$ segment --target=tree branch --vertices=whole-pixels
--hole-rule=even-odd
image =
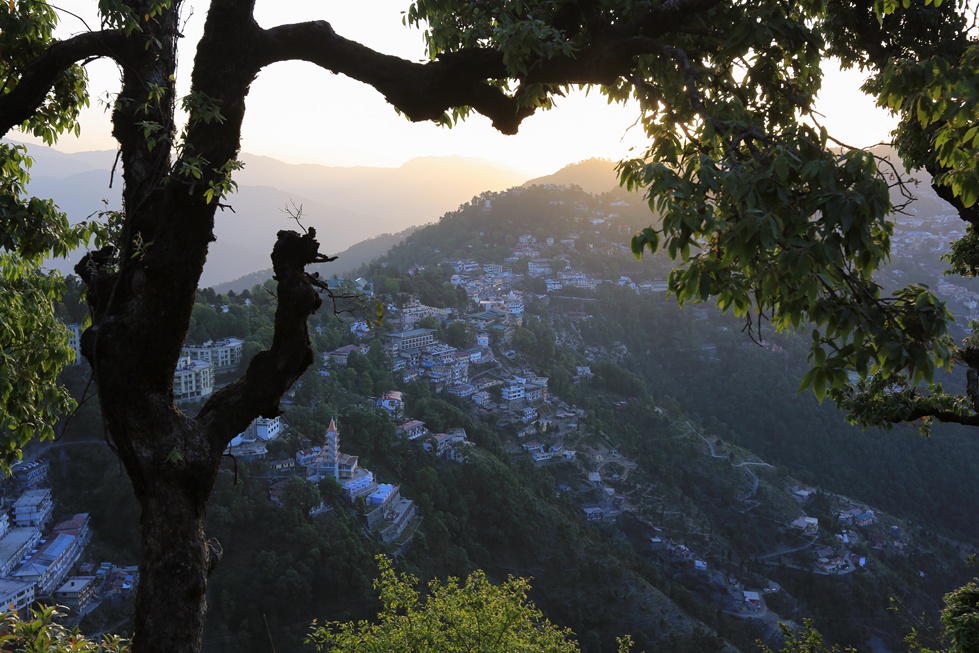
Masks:
[[[7,94],[0,97],[0,135],[5,134],[29,119],[43,102],[59,74],[77,62],[94,58],[109,57],[118,60],[125,47],[125,36],[121,30],[106,30],[104,31],[83,33],[53,44],[27,67],[15,88]]]
[[[506,134],[516,133],[522,120],[533,114],[535,108],[522,105],[519,99],[494,86],[493,81],[509,79],[502,53],[496,50],[473,48],[440,55],[436,61],[417,63],[382,53],[339,36],[328,22],[319,21],[275,27],[264,31],[257,44],[260,68],[283,60],[303,60],[371,85],[384,95],[387,101],[413,121],[438,120],[451,108],[470,107],[490,119],[496,129]],[[566,56],[558,56],[532,63],[522,81],[526,84],[610,84],[633,69],[638,55],[664,51],[664,43],[648,37],[643,25],[632,25],[630,29],[609,38],[596,38],[586,47]],[[713,0],[692,0],[674,3],[679,9],[695,5],[700,12],[717,3]],[[664,19],[656,31],[660,33],[686,15],[667,12],[670,20]]]
[[[305,60],[339,74],[343,74],[374,87],[396,108],[413,121],[437,120],[451,107],[469,106],[492,120],[495,127],[504,133],[515,133],[521,120],[532,113],[532,109],[522,108],[516,100],[490,84],[487,80],[507,78],[501,53],[488,50],[469,50],[445,55],[434,61],[422,64],[378,52],[363,45],[337,35],[330,24],[324,20],[276,27],[265,31],[261,41],[259,58],[263,67],[275,62],[287,60]]]
[[[320,307],[322,300],[307,278],[304,266],[325,261],[329,258],[319,252],[319,244],[315,237],[315,229],[310,228],[304,236],[292,231],[280,231],[272,253],[274,276],[278,283],[277,293],[278,301],[272,347],[256,355],[249,365],[244,377],[214,394],[201,410],[197,419],[207,432],[212,445],[223,450],[234,436],[244,430],[253,419],[259,416],[271,417],[280,414],[279,400],[314,360],[307,329],[307,318]]]

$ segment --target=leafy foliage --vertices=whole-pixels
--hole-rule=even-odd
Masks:
[[[49,439],[54,437],[54,425],[59,417],[73,408],[74,402],[57,380],[59,371],[74,360],[74,352],[68,344],[68,329],[55,317],[55,302],[65,293],[65,283],[60,274],[39,269],[45,257],[63,256],[76,247],[105,232],[100,225],[85,223],[71,226],[50,200],[25,196],[31,162],[23,147],[2,143],[0,147],[0,292],[4,299],[0,304],[0,421],[0,431],[11,434],[0,442],[0,465],[6,467],[20,455],[19,448],[33,438]]]
[[[55,620],[64,615],[56,607],[51,606],[33,610],[30,619],[22,620],[14,613],[4,613],[0,618],[0,643],[5,651],[17,651],[26,653],[124,653],[129,650],[128,642],[116,636],[107,636],[100,641],[93,641],[80,634],[77,629],[66,628]]]
[[[429,583],[424,601],[417,588],[418,580],[407,574],[397,574],[386,557],[377,556],[381,577],[374,583],[383,607],[375,624],[365,621],[344,623],[332,622],[313,628],[308,641],[319,649],[343,653],[394,651],[413,653],[460,653],[473,650],[504,653],[573,653],[579,650],[570,633],[551,624],[528,599],[529,582],[524,579],[510,578],[501,585],[492,585],[482,571],[473,572],[463,583],[455,578]]]

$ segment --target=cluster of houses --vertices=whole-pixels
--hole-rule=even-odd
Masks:
[[[0,513],[0,604],[19,612],[24,611],[37,601],[52,602],[68,606],[81,613],[94,601],[103,598],[106,592],[106,577],[93,574],[68,575],[78,562],[91,536],[88,513],[77,514],[52,525],[55,509],[50,488],[43,487],[48,476],[49,463],[41,459],[15,465],[3,499],[3,509]],[[132,590],[136,581],[134,574],[128,590]],[[111,563],[105,563],[111,571]]]
[[[827,545],[826,540],[817,543],[815,538],[819,531],[819,522],[817,518],[803,515],[788,524],[788,529],[797,531],[804,536],[813,538],[814,572],[826,574],[845,574],[867,565],[866,556],[851,552],[852,547],[862,541],[871,549],[905,556],[911,540],[898,525],[878,525],[881,516],[869,507],[857,505],[851,500],[841,496],[830,495],[837,503],[836,524],[841,532],[834,534]],[[799,504],[804,504],[815,494],[813,490],[794,486],[787,491]]]
[[[383,393],[375,401],[376,406],[385,413],[397,426],[397,434],[411,442],[419,443],[423,449],[441,458],[464,463],[467,450],[475,445],[468,439],[465,429],[461,427],[452,427],[443,432],[432,433],[423,421],[406,417],[403,392],[392,390]]]

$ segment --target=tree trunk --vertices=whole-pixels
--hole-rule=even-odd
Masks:
[[[136,597],[134,650],[147,653],[201,650],[203,629],[206,611],[206,588],[209,575],[220,555],[220,548],[215,541],[206,539],[204,532],[206,496],[188,492],[184,482],[180,480],[184,475],[159,473],[153,477],[151,486],[142,500],[141,574]]]

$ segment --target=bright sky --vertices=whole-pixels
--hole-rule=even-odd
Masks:
[[[628,107],[608,106],[602,95],[577,93],[560,100],[556,109],[526,119],[517,136],[503,136],[491,128],[488,121],[477,115],[451,130],[425,123],[413,124],[396,114],[377,92],[362,84],[303,63],[281,63],[264,70],[251,88],[243,134],[243,150],[293,163],[307,162],[335,166],[372,166],[395,167],[417,156],[466,155],[497,161],[536,176],[548,174],[569,163],[596,156],[620,160],[629,155],[630,148],[643,146],[641,129],[632,127],[637,114]],[[402,26],[401,17],[410,0],[258,0],[256,13],[259,23],[266,27],[289,22],[326,19],[340,35],[362,42],[382,52],[417,60],[425,58],[420,31]],[[831,72],[824,84],[820,109],[826,116],[825,124],[836,137],[852,145],[869,145],[886,139],[894,121],[857,90],[862,80],[858,74]],[[118,73],[113,63],[103,61],[89,65],[93,103],[82,123],[81,138],[63,138],[57,149],[72,151],[114,148],[104,100],[106,93],[118,90]],[[182,94],[188,90],[193,46],[203,26],[205,11],[189,0],[184,4],[185,34],[179,78]],[[56,5],[80,16],[92,27],[98,27],[95,0],[59,0]],[[62,33],[67,35],[87,29],[78,18],[63,14]]]

